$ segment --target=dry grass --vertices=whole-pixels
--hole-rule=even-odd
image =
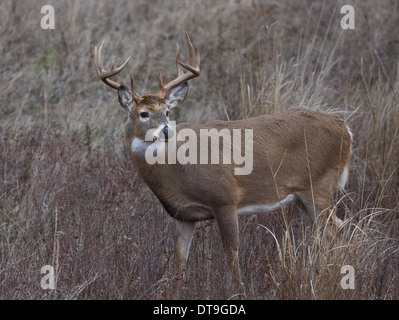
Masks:
[[[188,30],[201,55],[201,76],[191,84],[189,98],[174,117],[179,121],[203,122],[215,119],[237,119],[264,113],[276,113],[293,106],[303,106],[339,113],[346,118],[355,135],[351,173],[346,194],[338,195],[337,214],[349,220],[335,237],[327,237],[322,228],[312,227],[293,207],[264,216],[253,216],[240,219],[240,259],[249,299],[398,299],[399,275],[398,226],[399,196],[399,77],[398,60],[399,4],[395,1],[352,1],[356,14],[356,29],[344,31],[339,26],[341,2],[241,1],[161,1],[150,3],[146,1],[47,1],[56,8],[56,29],[52,31],[40,29],[41,1],[9,1],[3,2],[0,14],[0,73],[2,77],[0,84],[0,299],[151,299],[160,298],[219,299],[225,297],[226,262],[215,222],[201,223],[196,232],[189,259],[189,274],[180,292],[173,290],[174,280],[169,277],[173,268],[174,224],[130,164],[123,143],[124,112],[118,105],[115,93],[108,89],[96,78],[93,62],[93,47],[106,39],[105,56],[116,54],[119,62],[129,54],[133,58],[130,63],[140,92],[155,91],[157,70],[161,65],[166,76],[172,77],[175,73],[173,60],[176,40],[184,47],[184,31]],[[40,268],[50,263],[56,268],[56,290],[42,290]],[[355,290],[343,290],[340,285],[342,265],[352,265],[355,270]],[[118,79],[127,82],[127,74]]]

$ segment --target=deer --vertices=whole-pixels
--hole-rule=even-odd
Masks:
[[[200,58],[198,49],[193,46],[187,31],[186,38],[189,54],[189,63],[181,62],[178,43],[176,57],[177,78],[164,85],[160,68],[158,76],[159,90],[157,94],[140,95],[135,91],[133,76],[130,72],[130,88],[109,79],[123,71],[129,61],[129,56],[120,67],[115,67],[115,57],[109,70],[104,70],[101,54],[104,44],[93,50],[97,76],[108,86],[117,90],[119,103],[129,116],[125,125],[125,140],[131,162],[138,174],[159,200],[167,212],[176,222],[177,235],[175,251],[177,270],[185,270],[196,223],[215,218],[232,276],[233,293],[245,295],[239,262],[239,216],[264,213],[279,209],[293,203],[306,212],[314,223],[319,216],[324,225],[331,222],[339,229],[343,222],[330,207],[335,191],[345,187],[349,176],[352,134],[344,119],[337,115],[305,108],[291,108],[279,114],[265,115],[234,121],[219,120],[204,124],[181,123],[173,127],[169,118],[170,111],[183,103],[188,95],[188,81],[200,75]],[[241,136],[241,144],[251,142],[252,172],[237,175],[233,163],[148,163],[146,153],[151,147],[158,146],[167,149],[172,137],[188,129],[195,133],[199,140],[200,130],[252,130],[251,140]],[[178,140],[176,146],[181,146],[186,141]],[[220,145],[218,140],[212,144]]]

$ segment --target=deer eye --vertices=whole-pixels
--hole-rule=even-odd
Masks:
[[[147,112],[141,112],[140,115],[140,117],[144,118],[148,118],[149,117],[149,113]]]
[[[169,117],[169,113],[171,112],[167,111],[166,114],[167,117]]]

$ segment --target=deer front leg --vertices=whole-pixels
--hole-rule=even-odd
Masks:
[[[184,271],[186,267],[186,263],[188,258],[189,251],[195,228],[195,222],[177,221],[177,238],[175,256],[176,254],[176,259],[177,271],[180,272]]]
[[[167,271],[168,275],[166,277],[170,279],[169,288],[171,290],[165,290],[165,295],[162,297],[165,299],[181,299],[181,290],[185,290],[185,276],[186,264],[193,235],[195,228],[195,222],[188,222],[175,220],[176,224],[177,238],[175,252],[176,264],[176,268],[168,269]]]
[[[229,284],[230,288],[229,297],[236,296],[240,299],[245,297],[245,293],[240,270],[238,255],[239,236],[238,227],[238,218],[236,208],[232,207],[226,207],[221,209],[217,213],[216,218],[220,231],[224,248],[225,248],[227,255],[228,261],[232,275],[232,279],[229,280]]]

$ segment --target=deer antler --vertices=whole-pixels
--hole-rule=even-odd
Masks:
[[[159,74],[159,84],[160,90],[158,96],[164,98],[172,88],[182,83],[187,81],[200,75],[200,58],[199,53],[197,48],[194,48],[190,40],[188,33],[186,31],[186,37],[189,51],[190,61],[190,65],[184,63],[180,61],[180,56],[179,47],[177,43],[176,61],[176,65],[178,72],[177,78],[165,85],[163,85],[162,80],[162,73],[160,69]],[[184,73],[183,68],[184,68],[190,72]]]
[[[103,82],[114,89],[119,90],[122,85],[110,79],[109,78],[118,74],[124,69],[130,60],[130,55],[121,66],[115,68],[115,56],[112,62],[111,69],[107,70],[104,69],[102,62],[101,54],[105,41],[103,41],[98,51],[96,45],[94,52],[94,57],[97,75]],[[135,92],[134,87],[134,82],[132,73],[130,73],[131,83],[131,90],[134,100],[137,101],[141,100],[141,96]]]

